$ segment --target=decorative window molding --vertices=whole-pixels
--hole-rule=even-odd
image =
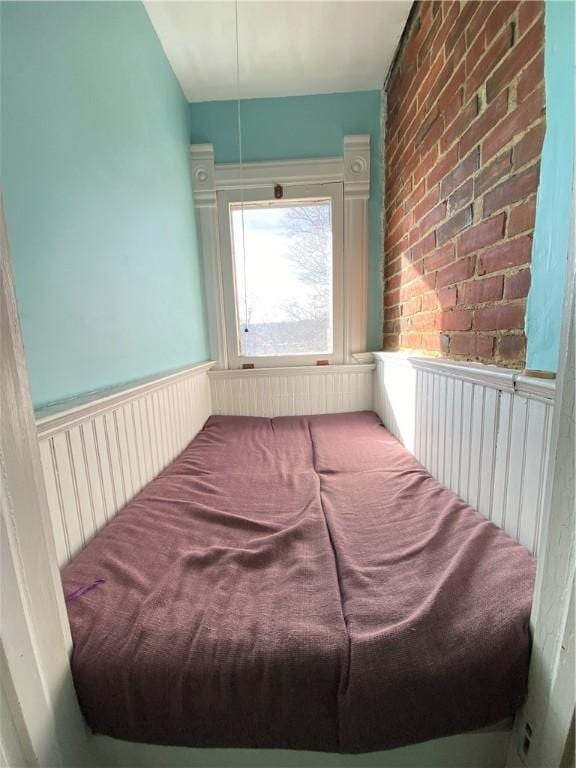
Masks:
[[[194,197],[204,269],[206,306],[211,354],[218,369],[229,369],[231,357],[226,336],[224,308],[225,297],[218,215],[218,192],[255,189],[279,184],[286,186],[313,184],[338,183],[343,184],[343,243],[342,300],[343,362],[353,364],[357,362],[354,354],[367,352],[367,295],[368,273],[368,202],[370,191],[370,135],[355,135],[344,137],[342,157],[236,164],[216,164],[213,144],[192,145],[190,149]]]

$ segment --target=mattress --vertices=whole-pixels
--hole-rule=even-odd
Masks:
[[[511,716],[525,697],[530,647],[529,616],[536,563],[528,551],[435,480],[382,425],[373,412],[304,417],[266,418],[213,416],[184,452],[135,498],[85,548],[62,572],[73,640],[72,667],[79,703],[93,731],[132,741],[201,747],[253,747],[358,752],[386,749],[481,727]]]

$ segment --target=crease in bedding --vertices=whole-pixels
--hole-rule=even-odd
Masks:
[[[187,746],[286,748],[351,753],[386,749],[481,727],[511,716],[525,697],[530,646],[529,620],[535,565],[530,553],[435,480],[381,424],[375,413],[364,412],[306,417],[212,417],[183,453],[117,515],[62,572],[66,595],[99,578],[106,581],[67,604],[74,646],[71,663],[78,697],[87,722],[94,731],[128,740]]]

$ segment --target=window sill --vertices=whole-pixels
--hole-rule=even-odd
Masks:
[[[303,376],[316,375],[323,376],[341,373],[359,374],[373,371],[376,367],[375,363],[355,363],[351,364],[339,364],[323,365],[267,367],[248,369],[237,369],[213,370],[208,373],[209,377],[216,379],[263,377],[289,376]]]

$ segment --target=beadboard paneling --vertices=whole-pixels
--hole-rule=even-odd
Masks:
[[[536,552],[543,505],[543,493],[549,446],[554,392],[553,382],[528,379],[511,370],[471,364],[460,364],[431,359],[376,353],[375,407],[383,422],[439,481],[456,492],[471,505],[502,528],[531,551]]]
[[[211,411],[211,395],[208,374],[211,363],[197,366],[41,418],[37,422],[42,463],[59,564],[63,566],[141,489],[178,455],[203,426]]]
[[[361,365],[350,365],[221,371],[211,371],[209,375],[212,387],[213,414],[238,415],[269,417],[373,410],[373,364]]]

